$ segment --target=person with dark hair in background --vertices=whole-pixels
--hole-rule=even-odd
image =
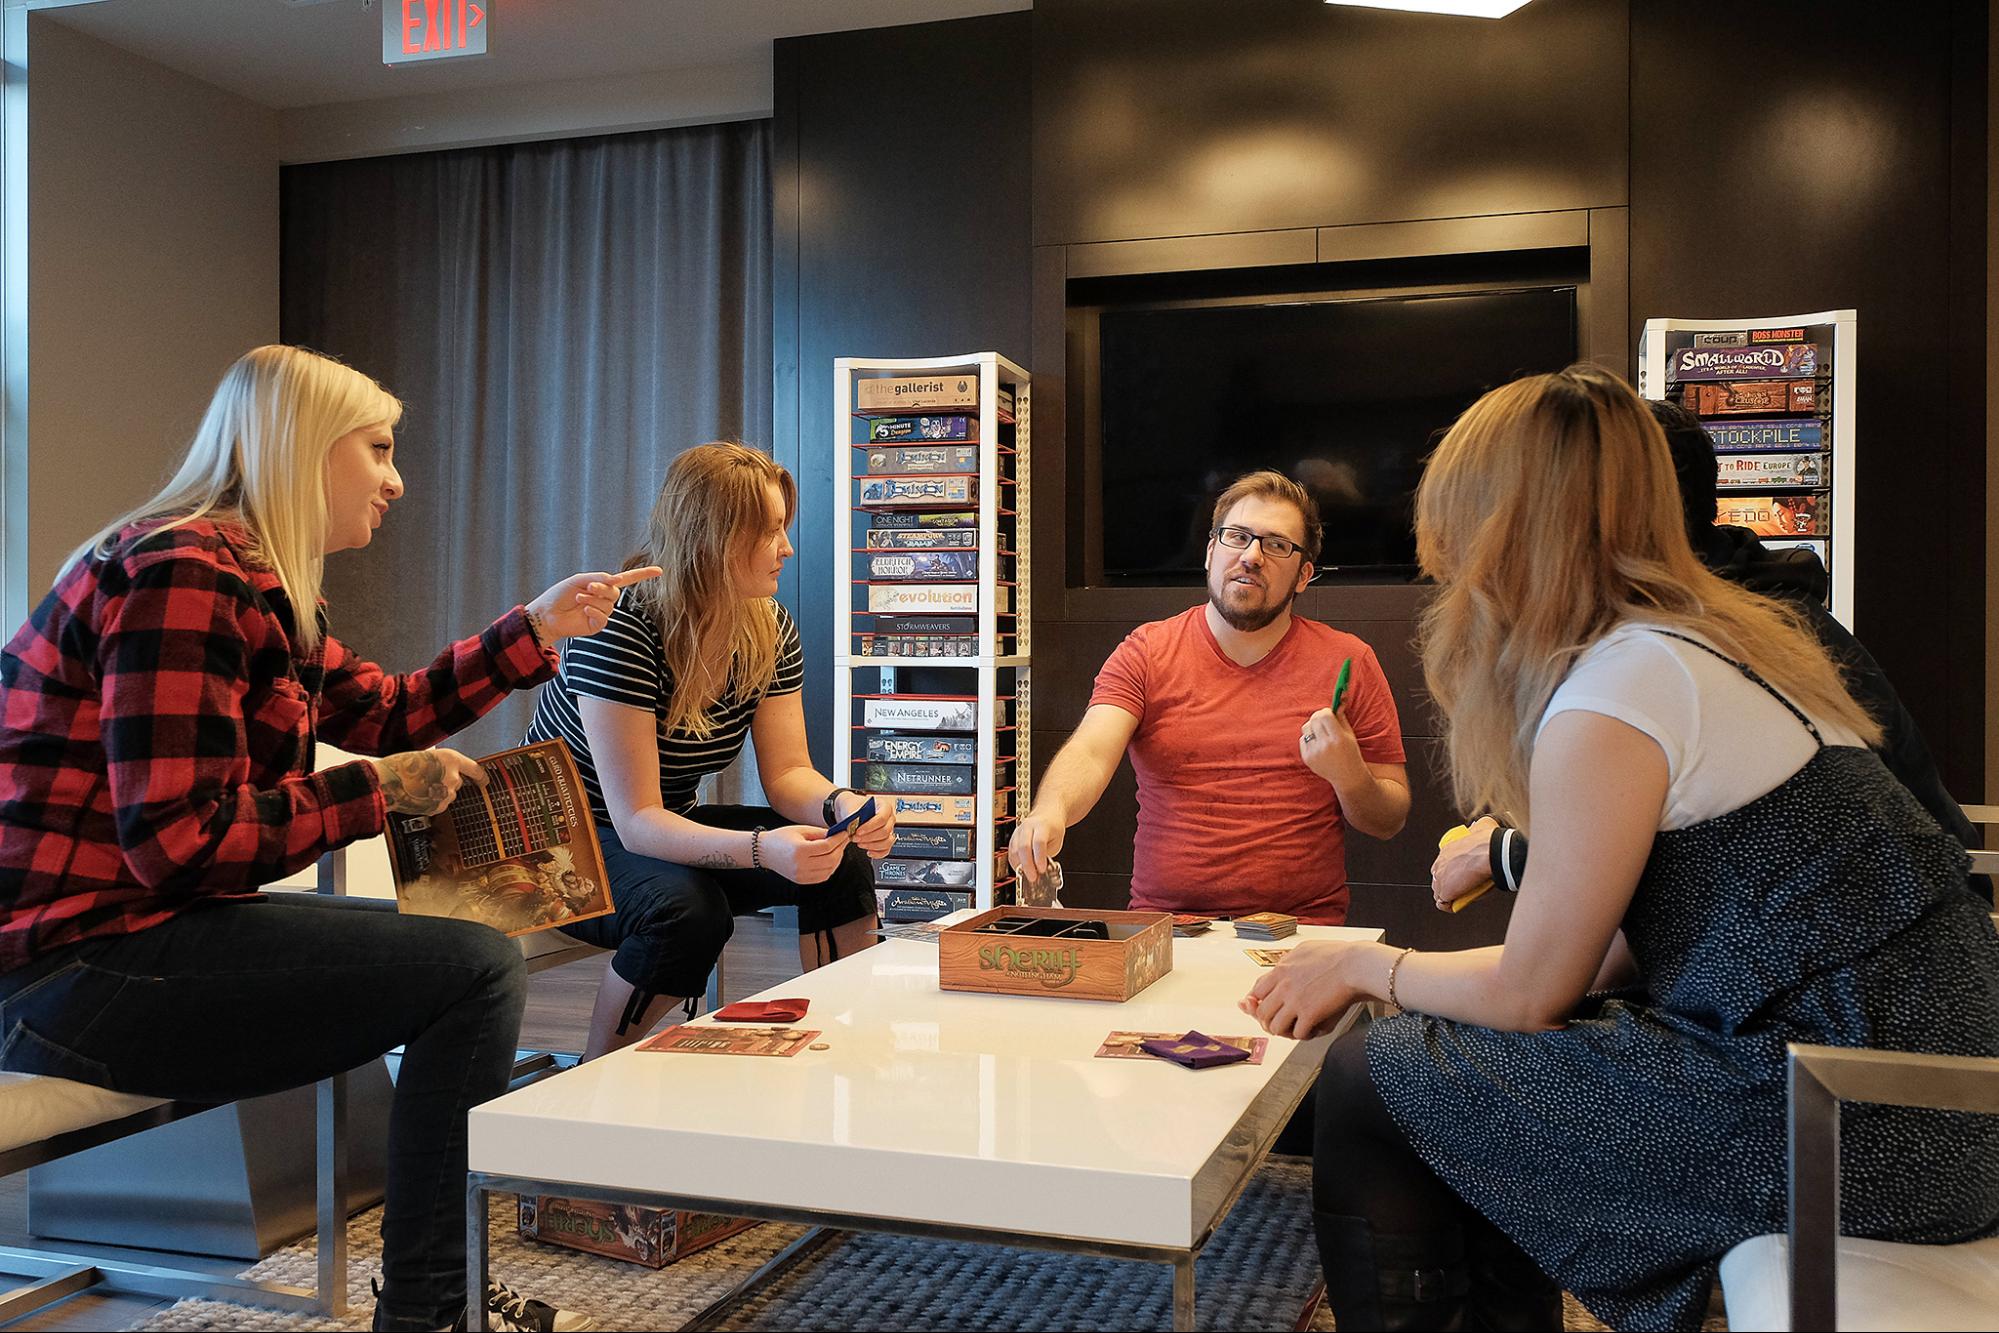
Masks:
[[[1872,654],[1827,609],[1828,572],[1816,553],[1804,548],[1771,548],[1748,528],[1716,523],[1718,465],[1711,440],[1698,417],[1676,402],[1648,401],[1648,407],[1664,431],[1671,452],[1687,533],[1696,556],[1714,573],[1753,592],[1780,598],[1800,611],[1823,647],[1840,667],[1853,696],[1883,727],[1879,751],[1885,765],[1942,827],[1968,849],[1980,846],[1977,831],[1943,785],[1921,731]],[[1471,834],[1442,849],[1433,863],[1433,895],[1440,911],[1487,881],[1516,892],[1527,861],[1527,837],[1488,816],[1471,824]],[[1971,876],[1971,886],[1991,902],[1994,888],[1986,876]]]

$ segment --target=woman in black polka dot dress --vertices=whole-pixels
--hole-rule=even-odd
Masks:
[[[1419,555],[1439,587],[1423,626],[1427,683],[1445,715],[1458,804],[1531,823],[1535,849],[1502,947],[1426,954],[1379,945],[1301,944],[1243,1002],[1270,1032],[1300,1037],[1328,1025],[1356,999],[1381,998],[1402,1012],[1334,1044],[1319,1086],[1314,1209],[1333,1311],[1341,1328],[1560,1327],[1560,1286],[1619,1328],[1698,1327],[1720,1258],[1740,1240],[1785,1229],[1785,1045],[1799,1042],[1971,1055],[1999,1055],[1999,947],[1986,906],[1966,888],[1967,858],[1868,749],[1880,732],[1791,613],[1708,574],[1687,547],[1667,446],[1641,400],[1610,374],[1582,367],[1505,386],[1470,409],[1441,444],[1418,493]],[[1853,1105],[1843,1110],[1842,1221],[1846,1234],[1946,1244],[1999,1233],[1999,1119]]]

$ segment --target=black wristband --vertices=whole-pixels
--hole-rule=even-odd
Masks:
[[[835,823],[838,817],[835,805],[836,798],[840,793],[856,794],[852,788],[841,786],[834,786],[822,800],[822,823],[829,828]]]
[[[1527,857],[1527,838],[1516,829],[1500,826],[1493,830],[1489,843],[1489,869],[1494,883],[1506,892],[1517,892],[1523,875]]]

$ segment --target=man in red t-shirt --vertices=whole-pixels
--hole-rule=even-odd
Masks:
[[[1133,908],[1232,916],[1273,909],[1313,924],[1341,924],[1348,906],[1343,834],[1347,825],[1383,840],[1401,831],[1411,804],[1396,706],[1374,652],[1357,637],[1293,614],[1290,605],[1311,579],[1321,537],[1316,504],[1302,487],[1273,470],[1238,479],[1218,500],[1206,553],[1208,602],[1170,619],[1139,626],[1117,648],[1099,673],[1085,718],[1038,783],[1008,849],[1014,867],[1039,878],[1063,845],[1066,828],[1089,814],[1127,750],[1137,776],[1139,810],[1131,901]],[[1342,662],[1352,659],[1350,683],[1337,714],[1329,708]]]

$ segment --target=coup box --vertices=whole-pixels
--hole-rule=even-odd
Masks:
[[[944,929],[939,936],[939,982],[942,989],[1125,1002],[1172,969],[1172,916],[1164,913],[1009,906],[988,910]],[[1110,938],[1091,938],[1059,933],[1076,929],[1084,923],[1097,923]],[[1028,919],[1032,933],[994,931],[1003,920]]]
[[[523,1237],[631,1262],[658,1269],[760,1223],[755,1219],[547,1196],[521,1195],[518,1204],[518,1233]]]

